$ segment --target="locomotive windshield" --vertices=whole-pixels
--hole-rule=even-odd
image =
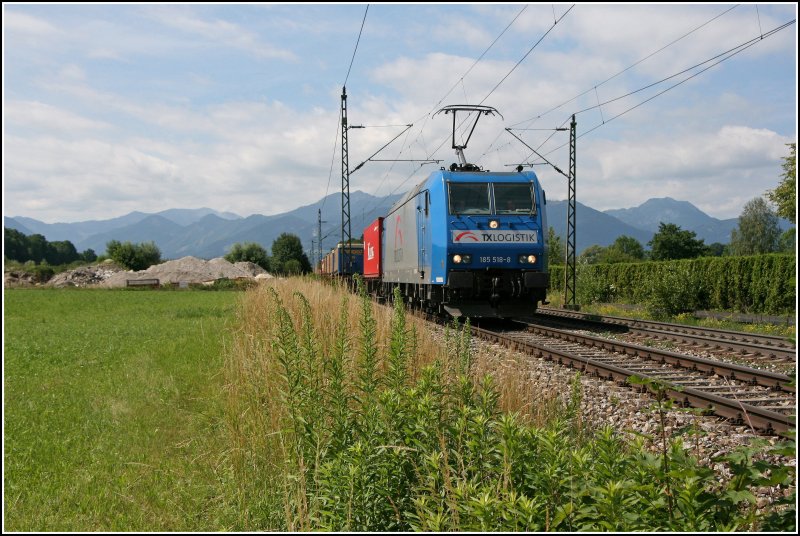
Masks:
[[[497,214],[518,214],[525,215],[534,214],[533,193],[532,185],[529,183],[494,183],[494,194]]]
[[[484,215],[491,214],[489,191],[489,185],[486,183],[449,183],[449,206],[451,214]]]

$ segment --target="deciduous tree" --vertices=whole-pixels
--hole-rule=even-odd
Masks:
[[[746,204],[739,218],[738,229],[734,229],[731,234],[731,250],[734,255],[750,255],[768,253],[778,251],[781,232],[778,223],[778,218],[774,211],[763,198],[759,197],[753,199]]]
[[[565,246],[562,237],[556,234],[555,230],[552,226],[549,227],[547,241],[546,245],[548,253],[548,263],[555,265],[559,265],[564,264],[565,250]]]
[[[267,251],[259,244],[252,242],[247,243],[235,243],[228,254],[224,258],[230,262],[252,262],[269,271],[269,264],[270,260]]]
[[[270,261],[271,272],[282,274],[288,274],[290,269],[295,271],[296,268],[294,264],[286,266],[286,263],[291,260],[295,260],[300,263],[301,273],[306,273],[311,271],[311,266],[309,261],[303,250],[301,241],[299,237],[290,233],[283,233],[272,243],[272,257]]]
[[[783,158],[784,162],[782,165],[784,172],[782,175],[783,178],[777,189],[766,192],[768,197],[777,207],[777,215],[788,220],[796,224],[796,204],[797,200],[796,193],[796,143],[787,144],[790,148],[790,155]]]
[[[660,222],[659,226],[659,230],[648,243],[651,248],[651,258],[654,260],[667,260],[693,258],[699,257],[705,250],[704,240],[700,239],[696,239],[696,233],[692,231],[683,230],[676,224]]]

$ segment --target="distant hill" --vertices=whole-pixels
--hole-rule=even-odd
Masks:
[[[137,225],[150,216],[158,215],[180,226],[188,225],[201,219],[209,214],[215,214],[227,219],[238,219],[242,217],[231,213],[221,213],[209,208],[202,208],[198,209],[170,209],[154,214],[150,214],[137,211],[118,217],[106,220],[94,220],[70,223],[45,223],[34,219],[19,216],[12,218],[4,218],[5,227],[14,228],[25,234],[43,234],[49,241],[70,240],[77,248],[79,243],[94,235],[103,235],[115,230]],[[99,251],[105,250],[104,243]]]
[[[209,208],[195,209],[171,209],[153,214],[136,212],[108,220],[50,224],[23,217],[5,218],[5,226],[27,234],[40,233],[50,240],[70,240],[80,252],[89,248],[101,254],[110,240],[141,242],[153,241],[160,249],[164,258],[178,258],[189,255],[209,259],[225,255],[236,242],[257,242],[269,250],[276,238],[283,232],[290,232],[300,237],[305,248],[310,254],[311,240],[316,241],[318,209],[322,208],[323,249],[331,249],[340,238],[341,214],[341,197],[338,192],[310,205],[303,206],[282,214],[267,216],[255,214],[245,218],[235,214],[218,212]],[[385,213],[402,194],[379,198],[357,190],[350,195],[352,236],[357,238],[371,221]]]
[[[706,245],[716,242],[726,243],[730,241],[731,231],[738,226],[738,218],[722,220],[709,216],[689,202],[667,198],[652,198],[637,207],[622,209],[611,209],[604,212],[632,226],[655,233],[658,229],[661,222],[678,224],[683,230],[694,231],[698,238],[705,240]]]
[[[316,241],[318,209],[322,208],[323,250],[330,250],[340,238],[341,214],[341,198],[338,192],[315,203],[270,216],[255,214],[245,218],[232,213],[219,212],[209,208],[191,209],[171,209],[152,214],[135,212],[113,219],[81,222],[48,224],[34,219],[22,217],[4,218],[5,226],[27,234],[41,233],[48,241],[69,240],[81,251],[90,248],[99,253],[104,252],[108,241],[155,242],[165,258],[178,258],[189,255],[208,259],[225,255],[236,242],[257,242],[269,250],[274,240],[284,231],[299,235],[307,253],[311,254],[311,240]],[[738,223],[738,219],[722,220],[710,217],[688,202],[664,198],[649,200],[638,207],[600,212],[581,203],[577,203],[577,253],[594,244],[609,246],[620,235],[632,236],[646,247],[662,221],[679,225],[683,229],[692,230],[708,244],[715,242],[729,243],[730,232]],[[380,198],[356,190],[350,194],[352,237],[360,237],[364,228],[379,215],[383,215],[403,194]],[[549,201],[547,208],[549,225],[562,237],[566,236],[566,201]],[[792,225],[783,219],[780,225],[785,229]]]
[[[716,242],[726,244],[730,242],[731,231],[738,227],[738,218],[722,220],[709,216],[689,202],[667,198],[652,198],[637,207],[622,209],[614,209],[603,211],[608,215],[612,216],[627,224],[653,233],[657,232],[661,222],[677,224],[684,230],[694,231],[699,239],[703,239],[707,245]],[[779,224],[784,231],[791,228],[792,224],[786,220],[780,220]]]
[[[4,228],[14,229],[28,236],[36,233],[28,228],[24,225],[14,218],[4,217]]]
[[[591,245],[608,246],[614,242],[618,236],[625,235],[635,238],[646,248],[646,243],[651,240],[654,233],[625,223],[610,215],[596,210],[578,202],[576,206],[576,250],[578,254]],[[548,201],[547,210],[548,226],[554,228],[555,232],[564,239],[566,235],[567,201]]]

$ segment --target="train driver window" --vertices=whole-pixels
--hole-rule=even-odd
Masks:
[[[487,215],[491,213],[489,198],[489,191],[487,183],[449,183],[449,206],[451,214],[478,215],[484,214]]]
[[[533,186],[529,183],[494,183],[494,193],[496,209],[496,214],[506,214],[529,215],[535,213],[535,206],[533,202]]]

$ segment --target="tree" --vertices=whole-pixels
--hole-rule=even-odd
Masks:
[[[56,241],[48,243],[45,256],[45,260],[51,265],[58,265],[71,263],[79,259],[80,257],[74,245],[69,241]]]
[[[645,259],[645,252],[641,243],[634,238],[624,235],[620,235],[612,245],[608,247],[602,256],[601,262],[613,263],[628,262],[637,262]]]
[[[555,229],[551,226],[548,231],[548,235],[546,245],[548,253],[548,262],[553,265],[559,265],[564,263],[565,253],[565,246],[562,237],[556,234]]]
[[[597,245],[591,245],[582,251],[577,260],[579,264],[595,264],[603,262],[607,248]]]
[[[6,258],[22,262],[29,260],[27,241],[27,236],[15,229],[11,228],[4,228],[4,254]]]
[[[714,242],[706,247],[706,251],[702,254],[705,256],[712,257],[719,257],[727,254],[729,248],[724,244],[718,242]]]
[[[750,255],[768,253],[778,251],[781,234],[777,215],[763,198],[757,197],[745,204],[743,211],[739,218],[738,229],[734,229],[731,234],[731,250],[734,255]]]
[[[651,248],[651,258],[656,261],[663,260],[694,258],[699,257],[705,250],[705,245],[703,239],[697,240],[695,232],[681,229],[678,225],[660,222],[658,231],[648,243]]]
[[[795,229],[793,228],[784,232],[781,236],[779,242],[779,251],[786,253],[795,254],[796,236]]]
[[[768,197],[773,203],[777,205],[777,215],[796,223],[796,143],[787,144],[790,148],[790,155],[783,158],[784,162],[782,165],[784,172],[782,175],[783,178],[777,189],[766,192]]]
[[[311,266],[309,260],[303,251],[301,239],[293,234],[287,233],[283,233],[272,243],[272,257],[270,261],[271,272],[279,274],[287,274],[289,269],[295,270],[295,265],[285,266],[288,261],[295,260],[300,263],[301,273],[307,273],[311,271]]]
[[[268,271],[270,260],[267,251],[259,244],[251,242],[242,244],[235,243],[228,254],[223,257],[231,263],[240,262],[253,262]]]
[[[152,265],[157,264],[161,262],[160,251],[154,242],[135,244],[128,242],[121,243],[116,240],[110,240],[106,246],[106,252],[109,257],[117,263],[129,269],[138,271],[145,269]]]
[[[80,254],[81,261],[82,260],[86,262],[92,262],[96,261],[98,257],[97,256],[94,250],[90,248],[88,248]]]
[[[28,252],[27,259],[32,260],[38,263],[44,260],[46,255],[48,243],[45,237],[40,234],[34,234],[27,237],[27,248]]]

